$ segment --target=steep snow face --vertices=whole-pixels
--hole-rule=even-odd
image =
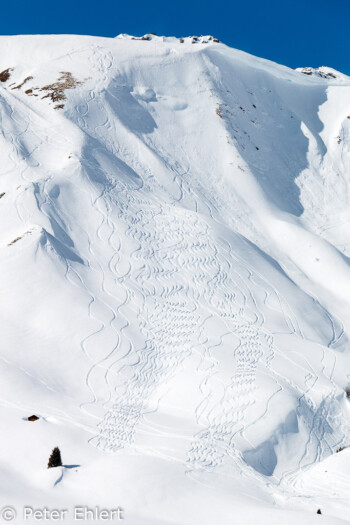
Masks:
[[[295,71],[224,46],[212,37],[167,38],[150,35],[136,39],[123,34],[114,39],[70,36],[0,37],[0,125],[1,303],[0,402],[4,427],[0,452],[2,495],[17,506],[90,504],[125,507],[130,523],[231,523],[243,518],[264,523],[313,523],[319,503],[312,466],[324,459],[333,464],[332,453],[349,442],[349,402],[344,391],[349,382],[350,273],[349,268],[350,79],[327,68]],[[330,523],[341,523],[350,510],[344,502],[344,473],[337,475],[338,456],[329,482],[341,485],[334,498],[324,499]],[[51,449],[59,444],[65,462],[82,466],[55,475],[44,471]],[[345,468],[350,476],[350,458],[343,452]],[[41,417],[36,423],[25,420],[34,412]]]

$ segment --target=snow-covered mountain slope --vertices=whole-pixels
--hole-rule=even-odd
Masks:
[[[344,391],[350,383],[349,331],[350,327],[350,205],[350,78],[327,68],[293,70],[227,47],[211,37],[176,39],[147,35],[139,40],[123,34],[114,39],[70,36],[0,37],[0,127],[1,301],[0,398],[2,426],[0,453],[0,480],[2,504],[14,504],[19,514],[24,504],[72,509],[76,504],[122,507],[128,524],[162,524],[257,523],[344,523],[348,521],[347,482],[350,475],[350,454],[336,451],[350,443],[349,402]],[[51,449],[59,444],[66,465],[80,467],[45,470]],[[26,420],[33,412],[41,417],[34,423]]]

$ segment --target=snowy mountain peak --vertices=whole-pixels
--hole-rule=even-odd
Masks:
[[[296,71],[217,43],[213,37],[165,38],[150,34],[138,38],[123,34],[113,39],[67,35],[0,37],[0,232],[1,290],[0,408],[3,422],[0,468],[3,500],[18,506],[37,498],[36,503],[58,509],[84,501],[113,506],[117,494],[131,524],[242,523],[242,516],[253,524],[290,523],[313,524],[322,498],[323,522],[333,525],[348,517],[349,453],[341,448],[349,445],[350,213],[350,79],[328,68]],[[48,455],[59,444],[65,466],[46,474]],[[324,459],[332,477],[318,476]],[[30,414],[38,414],[39,420],[29,422]]]
[[[349,77],[340,72],[326,66],[322,66],[318,68],[305,67],[303,68],[297,68],[296,71],[299,71],[304,74],[310,76],[314,76],[325,79],[329,80],[333,80],[335,79],[344,81],[349,82]]]
[[[178,38],[174,37],[157,36],[155,33],[148,33],[140,37],[130,35],[126,34],[121,34],[116,37],[118,39],[134,40],[149,41],[159,42],[178,43],[193,43],[191,44],[200,43],[206,44],[209,43],[219,43],[220,41],[215,37],[211,35],[202,36],[191,36]]]

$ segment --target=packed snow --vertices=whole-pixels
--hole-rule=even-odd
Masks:
[[[349,524],[350,459],[350,401],[345,390],[350,386],[349,332],[350,328],[350,78],[327,67],[293,70],[227,47],[212,36],[169,38],[149,34],[142,37],[24,36],[0,37],[0,147],[1,281],[0,414],[2,425],[0,444],[0,509],[14,507],[18,523],[36,521],[28,509],[65,509],[64,523],[76,523],[73,508],[86,505],[96,510],[96,522],[105,521],[100,509],[120,509],[107,519],[136,525],[279,524]],[[64,466],[46,469],[49,456],[56,445],[61,451]]]

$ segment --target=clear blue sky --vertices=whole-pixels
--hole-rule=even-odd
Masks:
[[[120,33],[141,35],[147,32],[155,32],[160,35],[188,36],[189,35],[212,34],[227,44],[259,56],[270,59],[291,67],[328,65],[350,75],[350,0],[171,0],[166,1],[156,0],[59,0],[55,2],[40,0],[0,0],[0,34],[68,33],[107,36],[113,37]]]

